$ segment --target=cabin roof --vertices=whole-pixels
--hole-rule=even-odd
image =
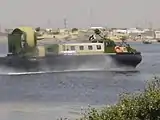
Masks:
[[[104,43],[62,43],[65,45],[102,45]]]

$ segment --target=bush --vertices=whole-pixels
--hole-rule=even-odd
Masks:
[[[146,86],[143,92],[136,93],[132,94],[122,94],[124,95],[120,96],[120,99],[117,104],[112,106],[103,108],[100,110],[98,110],[94,108],[89,108],[88,112],[85,112],[88,114],[85,114],[83,118],[79,119],[82,120],[160,120],[160,78],[156,77],[153,77],[155,78],[151,81],[147,82]]]
[[[123,41],[127,40],[127,36],[121,36],[120,40],[121,39]]]
[[[73,28],[72,31],[72,33],[75,32],[79,31],[78,30],[78,28]]]
[[[57,35],[61,33],[58,31],[54,31],[50,34]]]
[[[38,27],[34,29],[38,32],[40,32],[41,28],[39,27]]]

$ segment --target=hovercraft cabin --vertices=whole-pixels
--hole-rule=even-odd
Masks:
[[[44,48],[46,54],[66,54],[66,55],[70,54],[79,55],[83,55],[88,54],[86,55],[93,54],[100,54],[104,53],[104,44],[102,43],[67,43],[63,44],[57,44],[46,46],[45,49]]]

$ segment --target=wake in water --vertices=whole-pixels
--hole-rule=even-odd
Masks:
[[[16,75],[16,76],[23,75],[30,75],[45,74],[58,73],[62,73],[73,72],[71,73],[76,72],[108,72],[121,73],[125,74],[126,73],[135,73],[140,72],[136,70],[128,71],[124,71],[120,70],[122,71],[116,71],[118,70],[111,71],[97,70],[65,70],[63,71],[45,71],[31,72],[17,72],[13,73],[15,72],[5,73],[0,73],[0,75],[9,75],[9,76],[13,75],[11,76]]]
[[[67,67],[61,66],[55,66],[55,68],[50,68],[53,66],[48,66],[48,64],[42,63],[44,64],[40,64],[37,68],[27,69],[17,69],[12,67],[2,66],[0,68],[0,75],[24,75],[41,74],[46,74],[57,73],[74,72],[106,72],[104,71],[109,72],[138,72],[135,68],[125,67],[118,67],[115,62],[111,59],[108,58],[104,60],[106,61],[98,61],[97,64],[92,64],[95,62],[90,61],[86,61],[82,63],[82,64],[78,66],[73,64],[68,65]]]
[[[12,71],[5,72],[1,72],[0,75],[28,75],[43,74],[47,74],[56,73],[60,73],[75,72],[109,72],[122,73],[126,73],[133,72],[131,73],[139,72],[138,70],[134,69],[129,69],[117,68],[113,68],[111,69],[106,70],[104,69],[75,69],[63,70],[55,71],[57,70],[49,71],[34,71],[30,72],[20,71],[14,71],[10,72]]]

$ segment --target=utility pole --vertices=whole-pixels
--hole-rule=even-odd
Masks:
[[[48,19],[47,24],[48,28],[51,28],[51,23],[50,19]]]
[[[148,23],[147,19],[145,19],[145,23],[144,28],[148,28],[148,24],[146,23]]]
[[[93,12],[91,7],[89,10],[89,15],[90,23],[90,27],[92,27],[92,22]]]
[[[66,30],[67,26],[67,19],[65,17],[64,22],[64,27]]]
[[[0,33],[1,31],[1,23],[0,25]]]
[[[149,24],[149,28],[151,31],[153,27],[152,22],[147,23]]]

